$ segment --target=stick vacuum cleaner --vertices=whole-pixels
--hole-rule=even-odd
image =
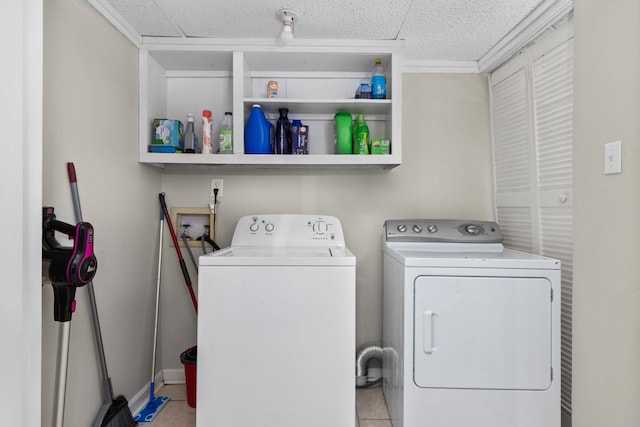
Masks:
[[[93,251],[94,230],[91,224],[86,222],[80,222],[76,226],[56,220],[53,207],[43,207],[43,259],[49,261],[48,277],[53,286],[54,296],[54,320],[60,323],[60,329],[58,347],[58,362],[56,372],[56,382],[54,396],[53,427],[63,427],[69,347],[70,320],[75,309],[75,297],[76,289],[85,285],[91,281],[95,275],[97,267],[97,261]],[[55,232],[66,234],[73,242],[73,247],[62,246],[55,238]]]

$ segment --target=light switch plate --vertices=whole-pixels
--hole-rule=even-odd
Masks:
[[[604,171],[605,175],[621,173],[621,141],[616,141],[605,144],[604,165]]]

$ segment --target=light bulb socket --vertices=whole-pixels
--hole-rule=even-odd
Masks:
[[[290,42],[293,38],[293,30],[294,24],[299,20],[299,14],[295,10],[289,9],[282,9],[277,12],[276,17],[282,24],[282,28],[279,37],[281,41],[286,42]]]
[[[288,21],[292,23],[297,22],[299,19],[299,13],[296,11],[292,9],[282,9],[277,12],[276,16],[280,22],[283,22]]]

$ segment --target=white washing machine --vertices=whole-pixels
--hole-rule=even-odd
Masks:
[[[393,427],[560,427],[560,261],[504,248],[500,229],[495,222],[443,220],[390,220],[385,222],[383,292],[383,389]]]
[[[355,343],[355,257],[346,247],[341,224],[336,217],[313,215],[255,215],[241,218],[237,223],[231,246],[200,258],[198,288],[199,299],[196,422],[198,426],[245,427],[251,426],[270,427],[353,427],[355,419],[355,386],[354,365]]]

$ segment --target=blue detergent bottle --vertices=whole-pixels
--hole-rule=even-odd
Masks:
[[[245,140],[244,142],[246,154],[272,154],[271,131],[272,126],[265,117],[260,105],[254,104],[249,118],[245,127]]]

